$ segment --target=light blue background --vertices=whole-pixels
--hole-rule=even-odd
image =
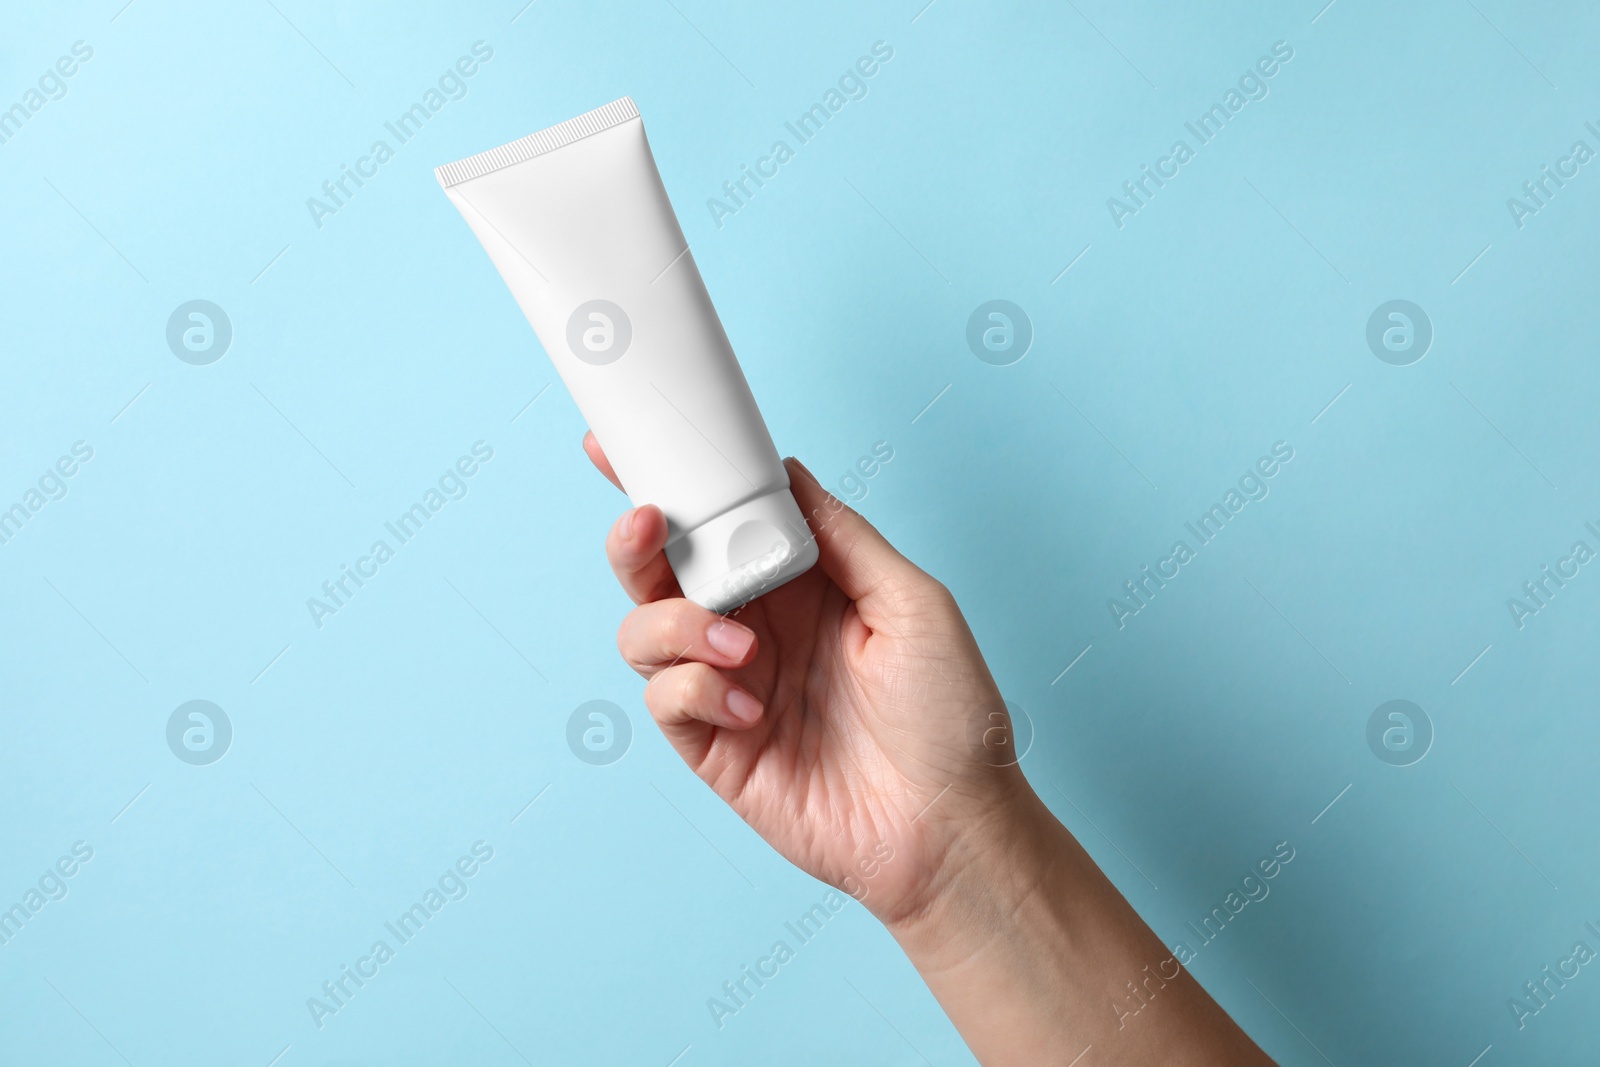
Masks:
[[[1519,1032],[1506,1002],[1600,921],[1594,704],[1600,575],[1588,567],[1520,630],[1505,603],[1600,519],[1594,289],[1600,174],[1592,163],[1520,230],[1505,204],[1600,119],[1594,8],[1481,0],[1208,5],[909,3],[507,2],[439,5],[98,2],[7,6],[0,41],[0,106],[10,106],[78,39],[95,56],[0,151],[4,219],[0,506],[9,506],[79,439],[95,456],[0,552],[0,907],[81,839],[95,856],[0,953],[0,1063],[299,1064],[966,1064],[972,1058],[889,937],[854,903],[719,1032],[704,1003],[825,891],[786,865],[686,770],[651,725],[612,638],[627,605],[602,559],[602,535],[625,503],[580,454],[581,420],[487,258],[437,186],[430,170],[631,93],[643,111],[663,178],[777,442],[832,484],[880,439],[895,448],[860,509],[958,595],[1006,694],[1037,726],[1026,773],[1167,943],[1177,942],[1279,840],[1297,856],[1192,967],[1262,1046],[1285,1064],[1567,1064],[1592,1055],[1600,976],[1588,967]],[[1270,87],[1120,230],[1105,203],[1280,39],[1295,50]],[[338,615],[316,629],[304,604],[479,439],[495,457]],[[320,1031],[305,1003],[480,838],[495,858]],[[1295,459],[1121,631],[1105,603],[1280,440]],[[306,202],[480,39],[495,56],[336,216],[314,226]],[[895,58],[721,229],[705,204],[880,39]],[[993,297],[1025,307],[1037,338],[1020,363],[994,368],[965,348],[968,313]],[[1394,297],[1426,308],[1437,336],[1420,363],[1390,367],[1366,347],[1367,316]],[[1425,708],[1437,737],[1421,763],[1394,768],[1367,749],[1367,716],[1396,697]],[[592,698],[627,708],[635,741],[620,763],[586,766],[565,745],[567,715]],[[168,314],[194,297],[226,308],[236,336],[219,363],[191,367],[166,348]],[[196,697],[224,707],[236,734],[221,762],[193,768],[166,748],[167,716]]]

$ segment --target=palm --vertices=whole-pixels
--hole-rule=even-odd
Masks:
[[[673,740],[690,766],[782,855],[812,875],[861,896],[878,912],[893,911],[915,893],[940,858],[946,814],[966,799],[973,771],[970,724],[976,711],[1002,705],[986,671],[976,678],[959,649],[967,630],[945,596],[931,594],[874,633],[862,619],[856,605],[820,566],[740,610],[734,617],[757,633],[758,651],[749,665],[730,674],[763,700],[768,712],[755,727],[740,731],[703,724],[694,734]],[[960,632],[951,634],[952,614]]]
[[[1019,779],[1009,752],[1003,703],[961,614],[945,589],[898,554],[861,518],[833,500],[800,465],[791,463],[791,489],[815,526],[822,560],[813,569],[733,613],[729,618],[755,635],[753,652],[719,654],[705,645],[717,617],[684,599],[662,551],[668,531],[660,510],[645,506],[626,514],[609,536],[606,549],[623,587],[639,605],[624,621],[617,640],[626,659],[650,680],[645,699],[664,734],[695,772],[780,853],[810,874],[859,896],[882,918],[914,906],[954,842],[956,825],[969,826]],[[731,689],[759,700],[759,718],[741,720],[722,705]],[[596,466],[614,482],[618,481],[591,435],[584,444]]]

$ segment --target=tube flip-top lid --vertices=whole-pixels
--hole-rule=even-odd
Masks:
[[[723,614],[781,585],[809,569],[818,559],[817,543],[790,491],[785,488],[747,501],[677,537],[666,546],[666,553],[687,599]]]

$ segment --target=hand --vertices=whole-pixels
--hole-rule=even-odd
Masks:
[[[1005,704],[949,591],[901,555],[863,518],[824,490],[800,462],[790,459],[791,489],[819,544],[820,562],[813,569],[724,618],[683,598],[663,551],[668,531],[662,511],[649,505],[623,513],[606,540],[607,555],[624,590],[638,605],[619,627],[618,644],[625,661],[648,680],[644,701],[669,741],[694,771],[773,847],[799,868],[853,895],[891,925],[925,911],[946,881],[978,851],[972,835],[1007,832],[1010,806],[1030,790],[1015,765]],[[592,461],[614,484],[618,481],[591,433],[583,443]]]
[[[683,598],[664,553],[667,524],[660,509],[648,505],[625,512],[607,537],[607,555],[624,589],[638,605],[619,627],[618,646],[627,662],[648,679],[644,698],[652,715],[688,765],[770,844],[799,868],[854,895],[883,920],[985,1067],[1076,1063],[1093,1048],[1093,1064],[1234,1065],[1270,1062],[1166,949],[1030,788],[1017,766],[1005,704],[949,591],[902,556],[864,519],[824,490],[802,465],[790,459],[791,489],[819,545],[819,565],[724,618]],[[584,448],[603,475],[618,480],[592,434]]]

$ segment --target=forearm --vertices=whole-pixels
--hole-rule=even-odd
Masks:
[[[945,866],[944,879],[923,909],[890,922],[892,932],[984,1067],[1071,1065],[1089,1047],[1081,1067],[1121,1064],[1245,1065],[1271,1062],[1171,955],[1070,834],[1026,788],[1008,818],[956,848]]]

